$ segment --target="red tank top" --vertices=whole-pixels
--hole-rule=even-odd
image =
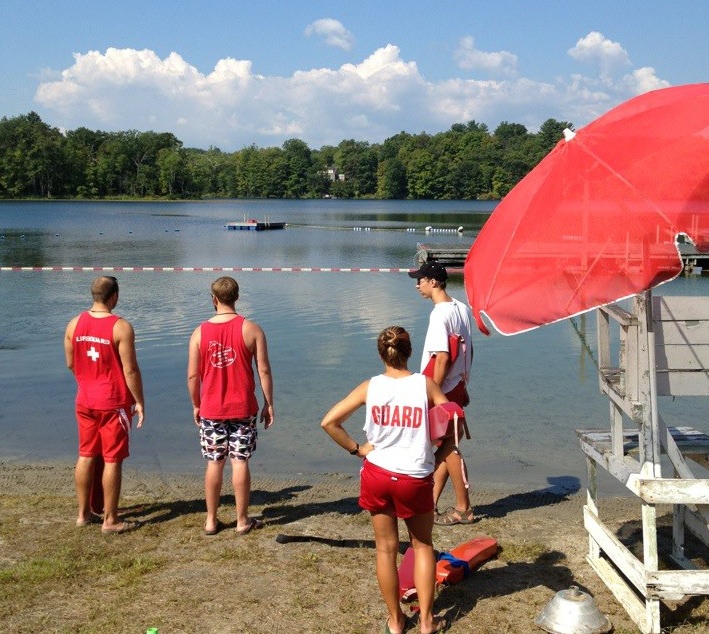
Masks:
[[[200,366],[201,381],[200,396],[200,416],[211,419],[248,418],[258,413],[258,405],[255,394],[255,383],[252,364],[253,354],[245,345],[242,332],[244,317],[239,315],[230,321],[222,323],[205,322],[201,323]]]
[[[74,372],[78,386],[76,403],[91,409],[104,410],[129,407],[135,402],[125,380],[122,364],[117,349],[113,341],[113,326],[120,317],[115,315],[103,318],[96,318],[85,312],[79,316],[73,336]]]

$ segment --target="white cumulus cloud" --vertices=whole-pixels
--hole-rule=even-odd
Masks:
[[[631,66],[631,61],[627,52],[619,43],[609,40],[601,32],[593,31],[577,41],[576,45],[568,50],[568,54],[574,59],[578,61],[596,63],[604,74],[616,69]]]
[[[636,94],[641,94],[653,90],[669,87],[670,83],[657,77],[655,73],[655,69],[651,67],[643,67],[635,70],[624,78],[630,92]]]
[[[114,48],[75,54],[71,67],[42,76],[35,97],[42,115],[50,124],[69,130],[82,126],[102,130],[148,130],[172,132],[189,147],[217,147],[230,152],[255,143],[259,147],[280,146],[286,139],[299,138],[315,149],[350,138],[375,143],[402,131],[434,133],[473,119],[494,129],[501,121],[520,122],[533,132],[549,117],[569,121],[579,128],[618,103],[643,92],[667,85],[650,67],[628,68],[617,64],[544,82],[515,75],[516,57],[510,53],[496,58],[478,57],[478,64],[495,71],[495,78],[477,79],[454,77],[431,82],[422,75],[415,61],[404,59],[398,46],[387,44],[365,58],[333,68],[299,70],[288,76],[267,76],[256,73],[250,60],[221,59],[205,74],[174,51],[163,59],[153,51]],[[592,57],[591,51],[610,51],[605,58],[630,61],[620,45],[605,46],[606,38],[588,35],[575,47],[580,63]],[[474,41],[465,37],[463,49],[475,52]]]
[[[344,26],[340,21],[330,18],[324,18],[315,21],[306,27],[305,32],[306,36],[316,35],[322,37],[326,43],[331,46],[340,48],[347,51],[352,49],[354,42],[354,37]]]
[[[517,65],[517,56],[512,53],[506,51],[492,52],[486,52],[476,49],[474,42],[474,38],[470,36],[466,36],[461,39],[454,55],[459,67],[465,70],[475,70],[498,75],[511,75],[515,74]]]

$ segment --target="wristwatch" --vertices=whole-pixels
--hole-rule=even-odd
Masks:
[[[348,453],[351,453],[349,454],[354,456],[358,454],[360,446],[358,445],[360,444],[356,444],[355,448]]]

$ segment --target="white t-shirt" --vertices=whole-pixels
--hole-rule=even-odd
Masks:
[[[426,388],[426,377],[416,373],[402,378],[396,378],[379,375],[370,379],[367,395],[364,431],[368,440],[375,448],[365,457],[371,463],[389,471],[421,478],[428,476],[434,469],[434,455],[428,429],[428,398]]]
[[[421,364],[421,373],[426,368],[432,355],[438,352],[450,352],[448,339],[449,335],[457,334],[462,336],[465,341],[465,352],[463,356],[461,347],[458,357],[449,369],[441,387],[444,393],[450,392],[469,372],[472,362],[473,353],[471,317],[470,308],[453,297],[451,302],[440,302],[435,304],[430,314],[429,325],[424,343]]]

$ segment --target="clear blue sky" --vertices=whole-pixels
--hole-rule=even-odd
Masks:
[[[705,0],[404,0],[325,2],[314,0],[123,0],[119,1],[4,0],[0,14],[0,116],[15,116],[35,110],[49,124],[63,129],[148,130],[172,132],[189,147],[217,147],[230,152],[252,144],[277,147],[290,138],[300,138],[314,149],[346,139],[379,142],[400,131],[435,133],[474,119],[493,129],[502,121],[522,123],[532,132],[549,117],[581,126],[629,97],[663,86],[709,81],[709,2]]]

